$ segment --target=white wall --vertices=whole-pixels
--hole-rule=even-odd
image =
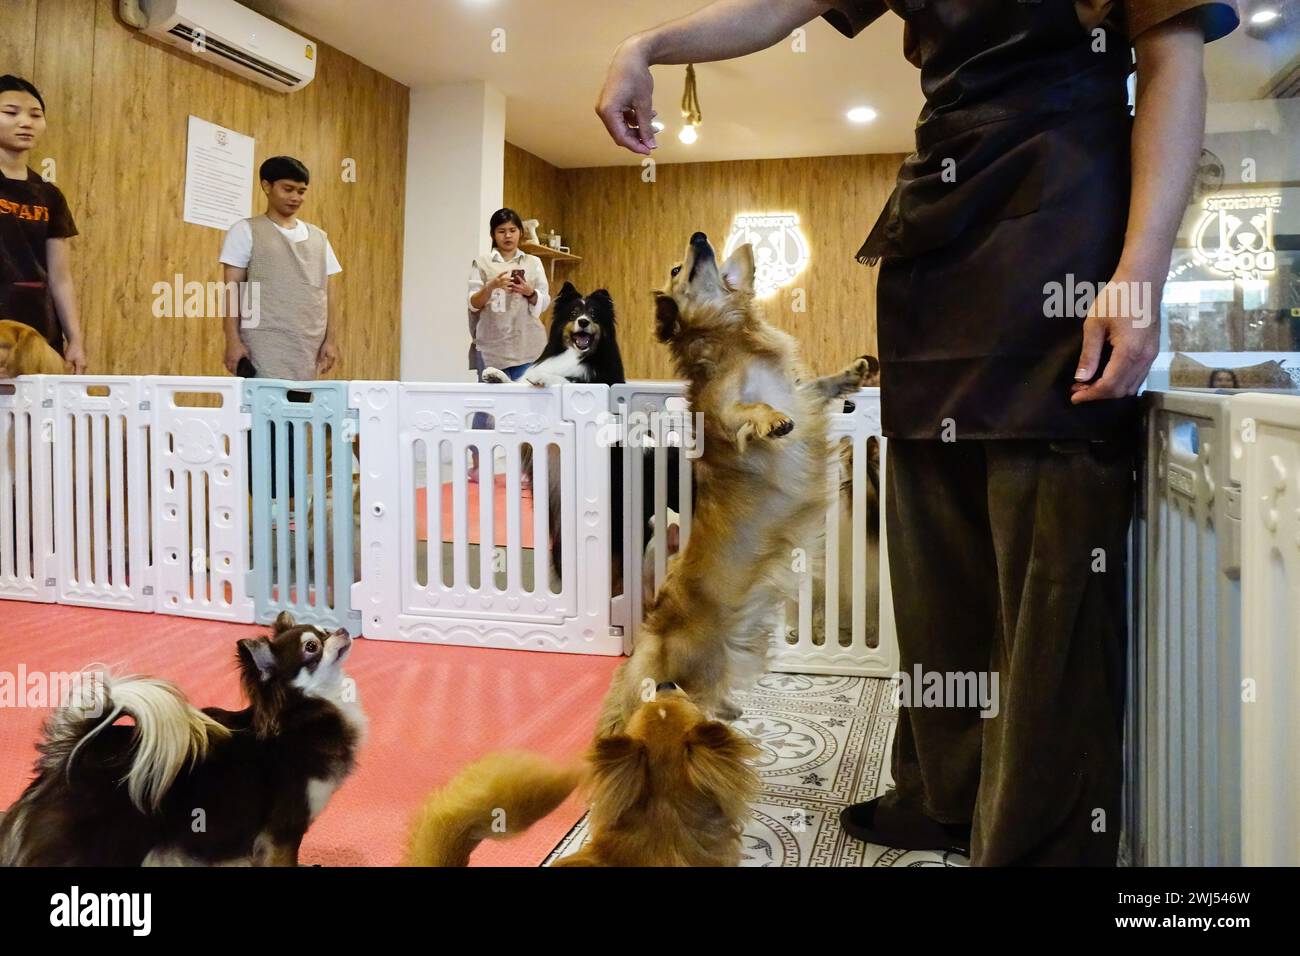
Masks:
[[[411,97],[407,173],[401,348],[401,380],[406,381],[464,381],[476,378],[468,369],[467,282],[473,257],[489,248],[488,219],[503,203],[505,123],[505,97],[483,81],[412,89]]]

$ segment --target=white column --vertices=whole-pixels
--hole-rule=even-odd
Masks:
[[[400,377],[404,381],[467,381],[476,377],[468,369],[467,282],[473,257],[489,249],[488,220],[503,203],[505,120],[505,96],[482,81],[412,89],[411,95],[407,165]]]

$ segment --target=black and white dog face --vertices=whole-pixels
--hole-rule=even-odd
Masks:
[[[539,387],[569,383],[620,384],[626,379],[617,341],[614,303],[608,291],[601,288],[584,297],[571,283],[566,282],[555,300],[548,343],[536,363],[523,375],[523,383]],[[507,384],[511,381],[503,371],[489,367],[483,372],[482,381],[495,384]]]
[[[613,339],[615,318],[613,302],[607,290],[599,289],[584,298],[571,283],[566,282],[555,301],[547,352],[559,353],[565,349],[575,351],[581,360],[595,355],[605,340]]]

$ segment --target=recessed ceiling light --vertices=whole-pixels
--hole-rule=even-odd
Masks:
[[[1280,14],[1276,9],[1264,8],[1253,13],[1250,17],[1250,23],[1257,25],[1261,25],[1269,23],[1277,19]]]
[[[846,114],[847,119],[852,122],[861,124],[870,122],[877,118],[877,114],[875,110],[864,106],[860,106],[849,110]]]

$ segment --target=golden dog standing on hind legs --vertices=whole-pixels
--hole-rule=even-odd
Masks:
[[[696,461],[697,490],[690,539],[674,564],[648,614],[632,657],[616,673],[599,720],[598,737],[619,731],[646,691],[666,681],[679,685],[704,712],[724,720],[740,716],[732,692],[748,690],[763,671],[780,603],[797,592],[796,549],[811,549],[827,507],[828,401],[858,390],[871,370],[867,360],[859,359],[839,374],[808,381],[794,338],[766,323],[754,310],[754,256],[746,243],[722,266],[703,232],[694,234],[681,264],[673,268],[667,291],[657,293],[656,333],[670,348],[678,374],[688,382],[688,406],[703,422],[702,456]]]

